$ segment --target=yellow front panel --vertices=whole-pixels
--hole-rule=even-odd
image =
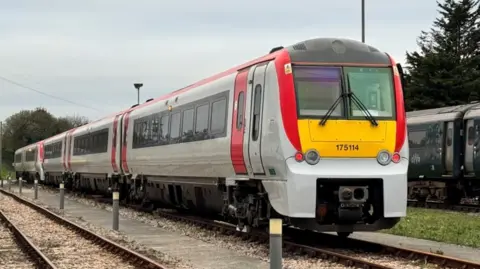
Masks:
[[[303,119],[298,121],[299,133],[303,152],[311,149],[315,149],[319,151],[321,157],[360,157],[375,158],[380,150],[386,150],[393,152],[395,144],[396,134],[396,122],[392,120],[388,121],[378,121],[378,126],[372,126],[369,120],[339,120],[329,119],[324,126],[319,124],[320,120],[316,119]]]

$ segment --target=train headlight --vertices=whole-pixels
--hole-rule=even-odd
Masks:
[[[377,162],[382,165],[386,165],[390,163],[391,161],[391,155],[388,151],[384,150],[381,150],[377,155]]]
[[[319,162],[320,158],[319,154],[315,149],[311,149],[306,152],[304,156],[305,156],[305,160],[308,164],[313,165],[317,164]]]

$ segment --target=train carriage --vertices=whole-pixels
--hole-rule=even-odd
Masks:
[[[21,177],[25,180],[30,183],[34,181],[34,179],[39,179],[39,176],[42,171],[43,153],[43,142],[37,142],[39,143],[32,144],[17,150],[15,153],[15,160],[13,165],[15,169],[17,178]]]
[[[66,138],[67,132],[65,132],[54,136],[43,141],[44,153],[44,160],[42,166],[44,173],[44,180],[46,184],[54,184],[58,185],[63,181],[64,175],[67,171],[66,164],[65,160],[67,155],[65,149],[66,151]]]
[[[105,192],[109,190],[111,184],[110,180],[114,171],[111,163],[111,159],[113,147],[110,138],[113,137],[113,123],[114,117],[108,117],[77,128],[67,134],[68,151],[67,168],[69,172],[68,176],[72,180],[71,184],[73,188],[79,189]]]
[[[375,230],[392,227],[406,212],[408,149],[402,86],[402,69],[390,56],[368,45],[353,40],[329,38],[318,38],[301,42],[289,47],[277,47],[264,56],[166,95],[78,128],[67,135],[67,180],[74,182],[73,186],[105,192],[112,188],[119,188],[123,197],[130,201],[141,201],[152,205],[163,204],[185,209],[219,214],[238,224],[239,229],[266,225],[271,216],[283,217],[288,224],[307,229],[333,231],[345,234],[359,230]]]
[[[480,195],[478,190],[480,186],[476,179],[480,176],[480,158],[477,158],[480,124],[480,106],[475,102],[469,104],[440,108],[407,112],[410,150],[410,162],[408,174],[409,184],[408,182],[409,199],[424,202],[444,202],[450,204],[458,204],[465,200],[477,200]]]

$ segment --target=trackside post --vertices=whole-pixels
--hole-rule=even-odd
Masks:
[[[34,181],[34,199],[38,199],[38,181],[36,178]]]
[[[11,176],[9,176],[8,179],[8,191],[11,191]]]
[[[64,182],[60,183],[60,188],[59,186],[60,192],[60,205],[59,207],[62,211],[64,208],[64,183],[62,183]]]
[[[282,248],[283,244],[282,235],[282,219],[270,219],[269,231],[270,233],[270,269],[282,269]]]
[[[113,230],[118,231],[119,227],[119,193],[118,191],[114,191],[112,194],[113,202],[112,208],[113,218]]]
[[[19,194],[22,194],[22,181],[23,181],[22,177],[19,177],[18,183],[19,187]]]

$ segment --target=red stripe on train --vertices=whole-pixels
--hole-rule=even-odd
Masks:
[[[126,173],[130,173],[127,163],[127,134],[129,122],[130,113],[132,112],[128,111],[124,116],[124,125],[123,123],[124,128],[123,133],[122,152],[122,167],[124,172]]]
[[[113,170],[116,174],[118,172],[118,168],[116,162],[116,145],[117,137],[118,123],[118,119],[120,115],[116,115],[113,124],[113,134],[112,143],[111,158],[111,162]]]

